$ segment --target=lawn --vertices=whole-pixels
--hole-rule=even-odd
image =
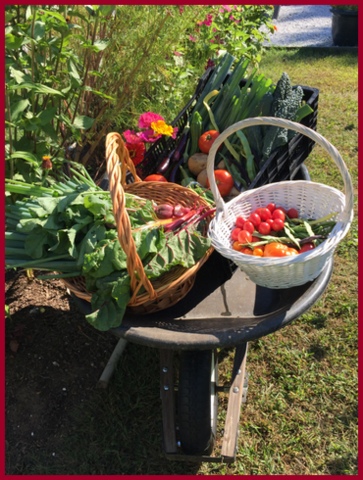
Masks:
[[[165,459],[162,449],[161,420],[161,407],[159,395],[159,356],[155,349],[129,344],[120,360],[112,381],[106,390],[94,389],[86,399],[67,414],[73,423],[68,433],[58,445],[57,455],[51,458],[42,451],[32,451],[32,469],[14,473],[98,475],[165,475],[170,474],[195,475],[357,475],[357,419],[357,349],[358,345],[357,322],[357,215],[351,229],[336,251],[332,280],[319,301],[306,313],[287,327],[273,334],[250,343],[247,366],[249,377],[247,401],[242,407],[236,460],[234,464],[176,462]],[[294,83],[319,89],[318,131],[339,150],[351,174],[356,196],[358,168],[357,150],[358,136],[358,71],[357,52],[344,49],[290,49],[270,48],[264,56],[260,66],[262,72],[276,81],[285,70]],[[332,161],[321,149],[315,148],[306,163],[312,180],[342,189],[341,176]],[[220,367],[221,384],[230,377],[232,349],[226,349]],[[221,393],[219,419],[222,426],[225,416],[226,397]],[[221,443],[217,439],[216,456]]]

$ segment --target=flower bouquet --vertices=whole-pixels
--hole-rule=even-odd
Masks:
[[[141,114],[138,121],[138,127],[139,131],[129,130],[124,131],[122,135],[123,135],[128,152],[131,159],[136,167],[143,161],[146,153],[148,144],[153,144],[164,136],[176,139],[178,132],[178,127],[174,127],[166,123],[165,119],[159,114],[151,112],[146,112]]]

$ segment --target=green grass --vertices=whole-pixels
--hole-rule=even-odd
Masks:
[[[95,390],[85,403],[73,412],[74,420],[73,428],[57,450],[57,456],[48,461],[52,452],[38,452],[30,473],[45,474],[184,474],[211,475],[215,474],[246,475],[357,475],[357,216],[351,230],[336,252],[332,280],[322,297],[313,307],[290,326],[250,344],[247,366],[249,381],[247,401],[242,407],[236,463],[230,465],[211,463],[197,464],[165,460],[162,452],[161,411],[159,392],[158,351],[132,344],[127,346],[111,384],[107,390]],[[276,81],[285,70],[294,83],[320,89],[318,123],[318,131],[338,148],[351,173],[355,189],[357,193],[357,53],[336,49],[276,49],[268,50],[261,64],[261,70]],[[330,158],[315,148],[307,163],[312,180],[341,188],[340,176]],[[221,365],[221,381],[229,378],[232,350],[227,350]],[[227,397],[221,395],[219,419],[223,422]]]

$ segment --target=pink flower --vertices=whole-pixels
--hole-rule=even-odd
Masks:
[[[147,112],[140,115],[138,123],[138,127],[142,129],[145,128],[150,128],[152,122],[156,122],[158,120],[163,120],[164,122],[164,118],[158,114],[151,112]]]
[[[230,12],[231,11],[231,7],[228,5],[224,5],[220,6],[223,8],[220,9],[220,13],[224,13],[224,11]]]
[[[123,135],[127,143],[133,144],[142,142],[142,140],[140,138],[139,133],[129,130],[125,130],[127,131],[123,132]]]
[[[189,40],[193,42],[196,42],[197,40],[197,38],[192,35],[189,35]]]
[[[206,18],[203,23],[205,24],[203,25],[209,26],[211,25],[213,20],[213,16],[212,14],[208,14],[206,17]]]

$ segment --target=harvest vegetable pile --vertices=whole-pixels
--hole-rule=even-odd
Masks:
[[[124,131],[125,142],[131,158],[131,148],[140,153],[145,151],[144,142],[153,142],[164,134],[176,142],[165,158],[160,157],[149,175],[139,175],[145,181],[174,182],[191,188],[206,200],[206,207],[187,208],[180,205],[159,204],[126,192],[126,206],[137,251],[149,281],[156,279],[175,267],[192,268],[212,246],[206,232],[206,218],[214,212],[214,199],[210,190],[206,170],[209,149],[221,132],[234,123],[245,118],[266,115],[299,121],[314,110],[303,101],[303,89],[299,86],[293,87],[287,74],[283,73],[276,85],[255,69],[250,73],[249,61],[245,59],[238,60],[226,53],[214,69],[192,109],[184,127],[180,130],[167,124],[161,116],[148,111],[141,115],[138,126],[143,130],[137,133],[131,130]],[[92,312],[86,319],[98,330],[107,330],[120,324],[132,295],[126,255],[119,242],[110,192],[101,189],[80,164],[69,162],[69,174],[56,172],[54,177],[49,172],[40,186],[12,179],[6,181],[6,268],[34,269],[50,272],[38,278],[66,278],[81,277],[91,297]],[[288,211],[279,227],[278,209],[272,210],[268,207],[263,212],[255,212],[246,220],[239,219],[232,234],[233,248],[246,254],[270,256],[273,248],[276,255],[282,255],[282,250],[297,253],[313,247],[325,238],[334,224],[328,219],[302,220]],[[287,143],[295,133],[281,128],[259,126],[236,132],[223,142],[216,155],[214,173],[218,189],[223,197],[248,189],[259,170],[275,149]],[[136,170],[142,166],[142,160],[133,158]]]
[[[267,206],[254,209],[246,219],[240,216],[236,218],[235,225],[231,232],[231,243],[233,249],[247,255],[253,255],[261,257],[281,257],[295,255],[309,251],[313,249],[323,241],[324,241],[337,223],[333,219],[334,213],[320,219],[305,219],[299,218],[299,213],[297,209],[293,208],[286,208],[270,203]]]
[[[256,69],[251,67],[249,61],[243,58],[238,61],[228,53],[221,57],[189,115],[185,127],[179,133],[178,141],[165,158],[160,158],[153,173],[163,176],[167,180],[185,185],[196,180],[202,187],[208,187],[206,171],[207,158],[210,147],[217,136],[228,127],[237,122],[246,118],[258,116],[274,116],[298,122],[314,111],[304,100],[304,92],[302,86],[293,86],[287,73],[283,72],[276,85]],[[216,178],[222,196],[237,194],[249,187],[261,168],[275,150],[288,143],[295,134],[293,131],[271,126],[255,126],[235,133],[220,146],[215,159]]]
[[[64,174],[57,180],[47,177],[48,186],[36,185],[14,180],[6,180],[6,195],[16,198],[13,202],[9,201],[6,206],[6,268],[21,268],[56,272],[37,278],[65,278],[83,276],[88,291],[92,294],[92,312],[86,319],[98,330],[107,330],[120,324],[130,298],[130,279],[126,267],[126,256],[118,240],[110,192],[101,190],[79,164],[71,166],[71,177]],[[200,207],[194,210],[178,205],[155,205],[153,201],[144,199],[126,192],[126,205],[138,254],[143,263],[145,272],[151,281],[178,265],[189,268],[202,258],[210,247],[210,240],[200,231],[205,217],[211,214],[209,207]]]

